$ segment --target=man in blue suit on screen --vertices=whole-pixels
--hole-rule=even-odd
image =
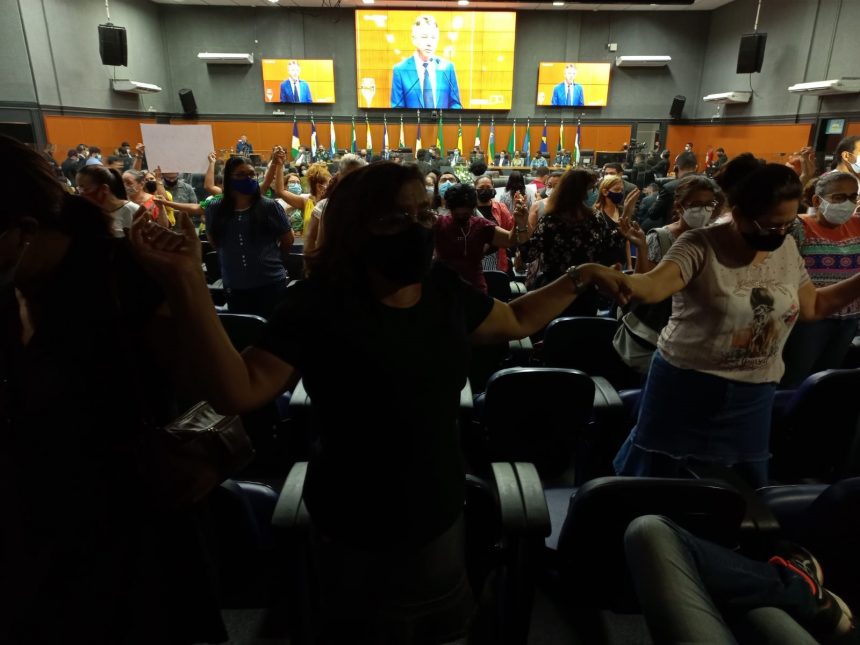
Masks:
[[[553,93],[551,105],[556,106],[584,106],[585,103],[583,86],[574,82],[577,71],[575,65],[571,64],[566,64],[564,72],[565,81],[555,86]]]
[[[394,66],[391,95],[391,108],[462,109],[456,75],[453,64],[449,61],[436,57],[435,53],[439,39],[439,28],[434,18],[428,15],[420,15],[414,23],[412,30],[412,42],[416,49],[412,57],[406,59]]]
[[[313,101],[308,83],[304,80],[300,80],[300,67],[297,61],[291,60],[288,64],[288,68],[289,78],[282,82],[280,89],[280,103],[312,103]]]

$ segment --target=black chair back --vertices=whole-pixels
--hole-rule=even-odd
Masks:
[[[287,272],[289,280],[300,280],[304,278],[304,255],[301,253],[293,253],[291,252],[284,262]]]
[[[581,593],[578,599],[589,606],[622,611],[635,611],[637,604],[627,568],[622,537],[631,521],[640,516],[653,514],[666,516],[695,535],[731,548],[738,544],[741,524],[747,510],[743,496],[729,485],[718,481],[656,478],[605,477],[588,481],[571,497],[567,515],[559,538],[558,553],[565,567],[574,575]]]
[[[600,376],[606,378],[617,390],[641,387],[642,377],[621,360],[612,344],[619,322],[611,318],[582,316],[576,317],[557,318],[548,325],[544,334],[543,356],[545,365],[579,370],[591,376]]]
[[[796,391],[782,416],[774,421],[772,433],[772,474],[775,479],[786,482],[795,482],[812,479],[823,482],[834,482],[844,478],[860,475],[860,439],[857,434],[860,421],[860,369],[845,370],[829,370],[809,376]]]
[[[581,435],[591,419],[595,387],[591,378],[576,370],[553,368],[508,368],[495,373],[488,381],[483,403],[481,422],[484,431],[489,461],[533,462],[543,480],[560,476],[570,467]]]
[[[217,252],[212,251],[203,255],[203,260],[206,270],[206,275],[207,283],[210,284],[222,278],[220,263]]]
[[[255,315],[245,314],[220,313],[217,315],[235,348],[240,351],[258,342],[261,337],[267,321],[263,318]]]
[[[496,270],[486,270],[483,272],[486,282],[489,296],[506,303],[512,299],[512,293],[510,283],[510,278],[506,273]]]

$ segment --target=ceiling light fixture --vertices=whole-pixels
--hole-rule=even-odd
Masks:
[[[465,6],[469,5],[469,0],[458,0],[458,3],[456,3],[460,6]]]
[[[375,0],[362,0],[364,4],[368,4],[368,5],[376,3],[375,2]]]
[[[553,7],[554,6],[560,7],[565,5],[565,2],[560,0],[557,0],[552,3]]]

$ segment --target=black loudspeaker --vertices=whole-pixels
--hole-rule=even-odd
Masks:
[[[678,95],[673,98],[672,104],[670,108],[670,116],[675,119],[680,118],[686,101],[686,97],[682,95]]]
[[[183,111],[186,115],[195,115],[197,112],[197,106],[192,90],[186,88],[179,91],[179,97],[182,105]]]
[[[118,66],[127,66],[127,46],[126,29],[123,27],[118,27],[109,23],[107,24],[98,25],[99,39],[99,51],[101,60],[103,65]]]
[[[736,73],[741,74],[746,73],[761,72],[767,36],[767,33],[753,33],[742,35],[740,43]]]

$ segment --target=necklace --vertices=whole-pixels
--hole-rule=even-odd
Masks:
[[[462,236],[463,234],[464,246],[464,252],[463,254],[465,258],[467,255],[467,244],[468,236],[471,231],[471,219],[469,225],[465,232],[461,226],[460,229]]]

